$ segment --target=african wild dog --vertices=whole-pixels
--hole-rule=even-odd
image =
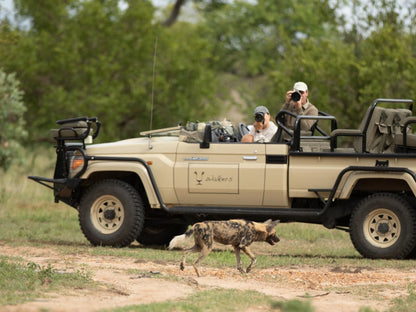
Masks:
[[[173,249],[184,240],[194,234],[194,239],[195,243],[193,247],[184,250],[182,260],[180,264],[180,269],[184,271],[186,257],[187,253],[200,252],[199,256],[193,264],[196,274],[200,277],[199,266],[200,262],[211,252],[213,245],[213,240],[222,244],[233,246],[236,255],[237,263],[237,268],[240,272],[244,273],[242,266],[240,255],[240,249],[251,258],[251,264],[247,267],[246,271],[248,274],[256,262],[256,258],[248,248],[254,241],[265,241],[274,246],[280,240],[276,234],[275,228],[279,220],[274,221],[270,220],[263,223],[259,223],[245,220],[231,220],[227,221],[207,221],[194,224],[186,233],[175,237],[170,242],[168,249]]]

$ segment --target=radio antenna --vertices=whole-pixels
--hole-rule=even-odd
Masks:
[[[156,63],[157,49],[157,42],[158,38],[156,36],[155,40],[154,55],[153,63],[153,67],[152,86],[152,91],[151,102],[151,106],[150,125],[150,130],[152,130],[153,111],[154,101],[154,92],[155,74]]]

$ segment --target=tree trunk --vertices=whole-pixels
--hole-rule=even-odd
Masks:
[[[168,27],[172,26],[176,21],[179,15],[181,8],[185,2],[187,0],[176,0],[176,2],[168,19],[163,22],[163,26]]]

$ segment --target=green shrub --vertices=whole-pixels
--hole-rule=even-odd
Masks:
[[[12,160],[19,159],[19,153],[21,150],[21,144],[27,135],[25,128],[25,123],[23,115],[26,110],[26,108],[22,100],[23,92],[19,88],[20,82],[15,78],[15,74],[7,74],[0,69],[0,168],[7,169],[10,165]]]

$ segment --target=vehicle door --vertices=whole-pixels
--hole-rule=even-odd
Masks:
[[[213,206],[241,206],[248,207],[261,205],[263,200],[265,175],[265,144],[261,143],[210,143],[208,148],[201,148],[199,143],[178,142],[176,161],[174,171],[174,185],[179,204],[184,205]]]

